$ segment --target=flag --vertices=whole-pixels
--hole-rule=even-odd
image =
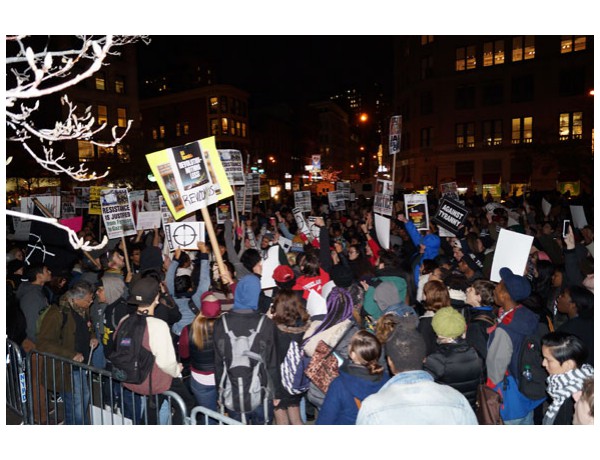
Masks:
[[[53,273],[57,274],[63,271],[70,271],[78,256],[77,252],[71,245],[66,231],[47,223],[42,222],[32,219],[27,250],[27,254],[25,260],[26,265],[43,264],[47,266]],[[33,215],[40,216],[45,216],[35,205]]]

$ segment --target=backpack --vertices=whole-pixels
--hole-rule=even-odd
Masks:
[[[263,314],[255,330],[251,330],[250,336],[236,336],[227,325],[226,314],[222,318],[225,331],[230,341],[232,353],[232,359],[229,367],[224,360],[224,370],[219,387],[221,406],[222,410],[227,409],[243,413],[253,411],[264,401],[266,407],[267,399],[265,393],[266,389],[261,381],[261,369],[264,373],[264,361],[261,355],[251,351],[254,342],[260,330],[265,317]],[[224,345],[221,340],[219,346],[224,357]]]
[[[150,351],[143,347],[143,339],[147,329],[147,316],[137,314],[133,314],[124,318],[117,328],[114,334],[114,348],[109,354],[109,359],[112,365],[112,373],[114,378],[125,383],[140,384],[150,375],[155,361],[155,357]]]
[[[304,350],[300,348],[297,342],[291,339],[289,346],[283,361],[280,366],[281,381],[283,386],[287,392],[293,395],[301,394],[309,390],[310,383],[310,379],[306,376],[304,372],[309,360],[305,358]]]
[[[524,395],[530,399],[535,400],[541,399],[546,397],[546,379],[548,374],[542,365],[543,358],[541,351],[541,338],[550,331],[547,325],[540,323],[535,333],[525,337],[520,348],[518,359],[518,366],[519,374],[515,376],[518,384],[519,391]],[[527,365],[531,371],[531,379],[527,379],[522,375]]]

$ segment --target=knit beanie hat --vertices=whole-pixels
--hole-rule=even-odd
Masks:
[[[375,289],[374,296],[374,300],[382,311],[388,307],[400,303],[400,299],[398,291],[396,287],[393,283],[385,281],[379,284]]]
[[[104,276],[101,281],[103,286],[107,304],[109,305],[113,303],[121,297],[123,297],[126,287],[123,281],[120,277],[114,276]]]
[[[456,338],[460,336],[465,332],[466,326],[466,322],[462,314],[453,308],[451,307],[443,307],[434,314],[432,321],[432,328],[438,336],[448,338]]]
[[[330,274],[331,274],[331,278],[334,282],[336,286],[340,287],[347,288],[351,285],[354,279],[352,270],[349,269],[341,264],[337,264],[332,267]]]
[[[258,307],[258,301],[261,290],[260,279],[255,275],[251,274],[243,277],[237,284],[234,299],[233,310],[245,310],[250,309],[255,311]]]

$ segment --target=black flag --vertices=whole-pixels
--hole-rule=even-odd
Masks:
[[[64,271],[70,271],[74,263],[78,256],[77,252],[71,245],[69,241],[68,233],[64,230],[49,224],[32,219],[27,250],[27,254],[25,260],[26,265],[43,264],[47,266],[53,273],[57,274]],[[40,216],[44,216],[36,204],[33,215]]]

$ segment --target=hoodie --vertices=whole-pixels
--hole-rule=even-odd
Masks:
[[[415,288],[418,287],[418,283],[420,268],[423,260],[432,259],[439,255],[440,246],[441,244],[439,236],[432,234],[421,235],[412,222],[409,221],[405,223],[406,230],[414,244],[419,250],[419,245],[423,244],[425,248],[424,252],[417,263],[414,267],[414,280]]]
[[[375,393],[390,379],[387,373],[371,375],[365,367],[346,360],[342,365],[340,369],[339,375],[331,384],[327,392],[322,406],[315,424],[318,425],[352,425],[356,424],[356,420],[361,403],[367,397]]]

